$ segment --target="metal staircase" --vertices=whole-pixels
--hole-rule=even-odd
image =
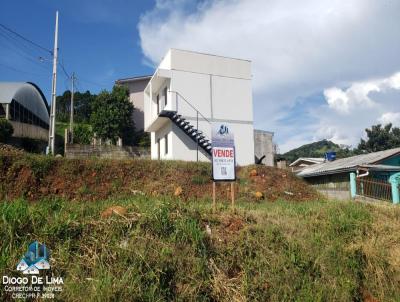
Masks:
[[[188,121],[180,115],[175,111],[166,110],[162,110],[159,114],[160,117],[167,117],[184,132],[200,147],[210,156],[212,148],[210,140],[205,136],[203,132],[196,128]]]

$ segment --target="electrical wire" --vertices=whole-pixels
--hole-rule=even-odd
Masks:
[[[2,44],[9,48],[14,53],[12,54],[16,54],[20,56],[26,60],[38,66],[47,71],[50,71],[49,66],[44,65],[37,60],[41,60],[41,57],[37,57],[26,50],[26,48],[21,44],[13,37],[12,37],[7,33],[3,32],[0,27],[0,38],[4,38]],[[43,59],[42,62],[44,62]]]
[[[0,27],[4,28],[4,29],[13,34],[17,36],[23,40],[35,46],[40,49],[50,53],[52,55],[53,55],[53,51],[44,47],[33,41],[25,37],[13,30],[9,28],[3,24],[0,23]]]
[[[46,77],[50,78],[50,75],[41,74],[35,73],[30,72],[17,69],[11,66],[1,63],[0,62],[0,66],[2,66],[13,71],[21,73],[33,75],[42,77]]]
[[[41,56],[36,57],[30,52],[34,51],[34,47],[40,50],[48,53],[52,56],[54,55],[53,51],[35,42],[3,24],[0,23],[0,35],[12,46],[19,52],[19,55],[25,59],[30,61],[43,68],[47,71],[51,71],[37,61],[35,61],[39,59],[42,63],[48,61]],[[80,81],[88,84],[96,86],[103,89],[107,87],[107,84],[97,83],[80,77],[76,77],[76,82]],[[16,69],[16,68],[0,63],[0,65],[13,71],[23,73],[40,76],[46,76],[43,74],[37,74]],[[57,63],[60,65],[61,69],[67,80],[71,80],[71,76],[70,76],[65,67],[63,60],[62,60]],[[30,48],[19,40],[17,38],[22,40],[30,45]],[[80,84],[77,89],[82,90]]]

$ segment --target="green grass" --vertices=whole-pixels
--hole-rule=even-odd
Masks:
[[[56,122],[56,129],[55,127],[56,135],[62,136],[60,137],[64,138],[65,134],[65,128],[69,128],[69,123],[60,122]]]
[[[65,201],[58,199],[29,203],[22,199],[0,204],[0,274],[17,275],[15,268],[30,242],[36,240],[46,243],[51,252],[52,274],[64,276],[64,291],[58,295],[59,300],[72,301],[276,301],[363,301],[362,294],[368,292],[381,301],[400,301],[399,273],[400,237],[398,232],[400,224],[400,208],[391,206],[380,206],[347,202],[333,202],[319,201],[304,203],[277,202],[256,204],[247,202],[239,203],[235,215],[231,211],[228,204],[219,204],[217,213],[213,213],[209,201],[180,202],[172,199],[138,196],[133,198],[89,203]],[[116,215],[106,219],[100,219],[100,212],[112,205],[119,205],[128,208],[128,214],[123,217]],[[8,299],[1,286],[0,300]],[[205,232],[206,224],[211,227],[211,237]]]
[[[56,129],[55,127],[56,135],[62,136],[60,137],[64,138],[65,134],[65,130],[66,128],[69,129],[69,122],[61,122],[57,121],[56,124]],[[88,125],[90,124],[81,123],[81,125]],[[75,126],[80,123],[74,123]]]

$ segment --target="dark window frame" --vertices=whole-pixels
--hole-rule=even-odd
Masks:
[[[165,106],[167,106],[168,100],[168,88],[167,85],[164,89],[164,102]]]
[[[169,150],[168,145],[168,132],[164,137],[165,144],[164,149],[165,155],[167,155]]]

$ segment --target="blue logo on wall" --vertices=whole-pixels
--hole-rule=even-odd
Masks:
[[[220,135],[225,135],[229,134],[229,130],[227,126],[222,124],[219,129],[218,132]]]
[[[23,272],[23,274],[39,274],[39,270],[43,270],[50,269],[49,258],[49,254],[45,245],[46,244],[41,244],[36,240],[29,245],[28,250],[17,266],[17,270]]]

